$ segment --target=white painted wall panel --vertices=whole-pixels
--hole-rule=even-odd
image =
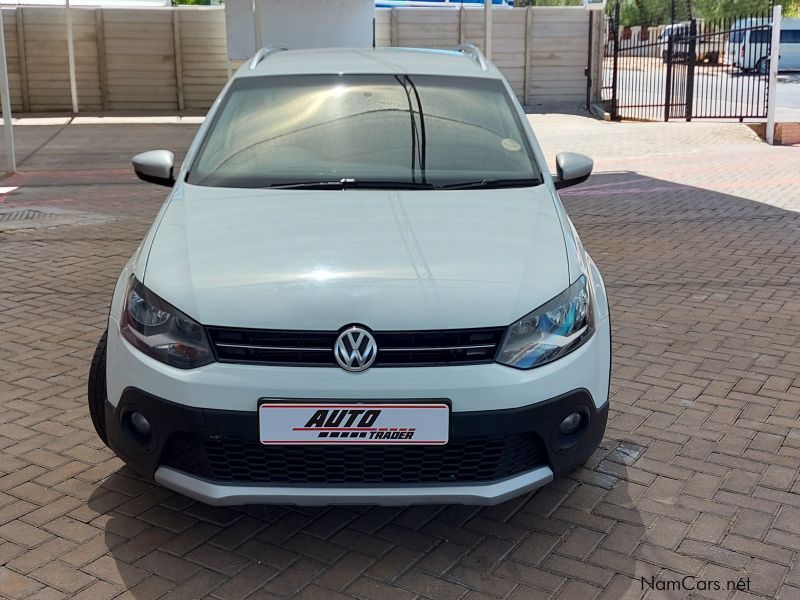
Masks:
[[[189,7],[154,9],[73,9],[78,90],[81,110],[177,110],[180,97],[186,109],[207,109],[228,78],[228,54],[233,46],[243,57],[230,61],[233,70],[252,53],[254,36],[251,19],[249,29],[241,24],[232,39],[230,19],[244,5],[251,12],[252,0],[228,0],[227,10],[220,7]],[[588,31],[587,13],[580,7],[537,7],[496,10],[493,21],[493,59],[520,98],[527,96],[531,102],[581,101],[585,96]],[[292,8],[293,16],[272,12],[272,24],[264,30],[265,42],[292,40],[288,29],[295,28],[316,45],[333,44],[327,34],[338,36],[336,46],[347,37],[348,45],[372,45],[374,18],[376,46],[408,46],[451,48],[465,41],[483,45],[483,9],[372,9],[372,0],[324,0],[329,10],[342,9],[341,18],[347,22],[348,10],[359,8],[358,31],[330,26],[330,16],[321,17],[319,0],[262,0],[271,7]],[[64,8],[53,7],[3,8],[13,108],[17,111],[70,111],[70,107]],[[597,35],[595,52],[602,52],[602,35]],[[287,32],[274,33],[279,22]],[[288,42],[290,48],[310,44]]]

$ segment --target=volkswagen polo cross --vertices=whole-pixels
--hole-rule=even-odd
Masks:
[[[494,504],[539,487],[586,461],[602,439],[607,419],[610,359],[609,311],[601,275],[582,245],[555,190],[587,179],[593,162],[581,154],[559,153],[553,177],[515,95],[499,71],[471,45],[452,51],[398,49],[262,50],[231,79],[211,109],[175,175],[172,152],[157,149],[134,157],[134,169],[142,179],[172,187],[148,234],[121,273],[113,295],[107,329],[96,351],[89,380],[89,409],[99,436],[134,470],[168,488],[210,504],[461,503]]]

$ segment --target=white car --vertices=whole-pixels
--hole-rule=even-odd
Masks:
[[[505,78],[471,45],[454,51],[399,49],[262,50],[238,71],[219,96],[174,177],[172,152],[156,149],[133,158],[139,177],[173,188],[145,239],[121,273],[113,295],[107,329],[94,357],[89,382],[89,408],[99,436],[134,470],[168,488],[210,504],[283,503],[305,505],[332,504],[497,503],[539,487],[585,462],[601,441],[607,421],[610,367],[609,309],[600,272],[584,249],[555,190],[587,179],[593,166],[588,157],[567,153],[557,155],[558,176],[553,178],[525,116]]]

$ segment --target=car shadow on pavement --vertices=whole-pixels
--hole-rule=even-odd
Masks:
[[[494,507],[443,505],[404,507],[351,506],[311,508],[285,506],[211,507],[138,478],[125,466],[96,488],[87,505],[106,534],[83,570],[142,600],[170,592],[169,597],[238,599],[249,598],[371,598],[379,595],[435,598],[460,597],[469,590],[502,597],[515,592],[517,598],[542,598],[571,587],[578,594],[611,586],[614,598],[642,596],[637,566],[629,554],[646,537],[646,526],[635,506],[645,487],[628,479],[628,468],[644,450],[631,443],[603,442],[585,466],[533,493]]]

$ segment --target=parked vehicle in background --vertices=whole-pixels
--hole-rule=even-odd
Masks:
[[[736,22],[729,36],[728,46],[731,58],[730,63],[745,71],[754,70],[761,74],[767,73],[769,66],[769,58],[771,29],[768,22],[764,19],[749,19]],[[800,70],[800,19],[794,18],[782,19],[781,25],[778,70]],[[748,26],[751,29],[741,29]]]
[[[764,24],[764,19],[746,18],[748,19],[739,19],[735,21],[731,27],[728,37],[727,46],[725,56],[725,63],[735,66],[739,66],[742,43],[744,40],[747,28]]]
[[[662,44],[662,58],[665,63],[670,62],[669,47],[670,38],[672,41],[672,62],[684,62],[688,61],[691,51],[692,36],[691,23],[687,22],[666,25],[658,38]],[[713,38],[705,39],[700,35],[695,49],[697,62],[706,62],[712,64],[719,64],[723,53],[721,45]]]

